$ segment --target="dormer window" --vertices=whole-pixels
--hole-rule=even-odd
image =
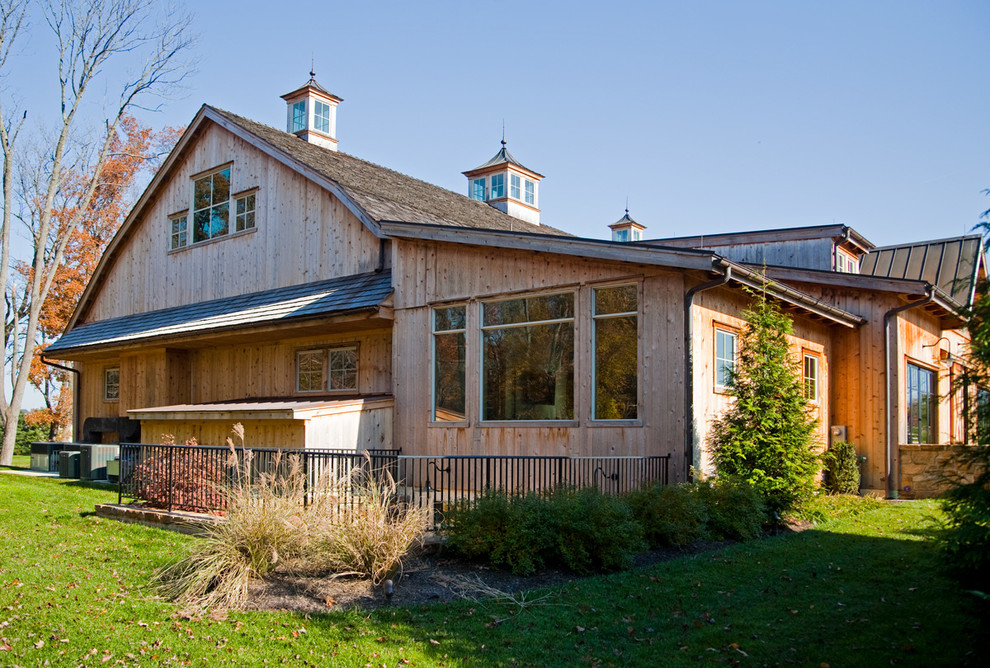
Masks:
[[[306,128],[306,100],[295,102],[292,106],[292,131],[293,133],[301,131]]]
[[[836,271],[843,273],[850,273],[859,274],[859,262],[854,256],[838,248],[836,250]]]
[[[486,182],[485,178],[473,179],[471,186],[471,197],[476,200],[481,201],[486,201]]]

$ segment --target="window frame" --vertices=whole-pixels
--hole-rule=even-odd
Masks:
[[[192,176],[191,185],[189,215],[192,229],[191,234],[192,239],[190,245],[212,241],[227,236],[231,233],[231,212],[232,190],[231,186],[233,173],[231,162],[212,169]],[[214,209],[218,209],[226,207],[226,224],[223,231],[209,234],[206,238],[197,239],[197,215],[206,211],[212,218]],[[210,199],[208,205],[197,208],[196,196],[197,184],[205,181],[210,179]],[[213,196],[215,189],[214,181],[215,177],[224,173],[227,172],[227,197],[223,200],[215,200]]]
[[[859,274],[859,262],[855,256],[848,252],[840,248],[836,247],[836,271],[842,273]]]
[[[531,206],[536,206],[536,185],[534,181],[530,179],[524,179],[524,203]]]
[[[104,367],[104,393],[103,397],[105,402],[119,402],[120,398],[120,366],[112,366],[110,367]],[[117,379],[111,383],[111,375],[115,375]],[[110,389],[115,387],[116,393],[111,395]]]
[[[169,251],[178,250],[190,246],[189,224],[188,226],[189,213],[188,209],[183,211],[174,213],[168,216],[169,224]],[[181,220],[181,229],[177,228]],[[183,239],[181,244],[179,239]]]
[[[505,173],[496,173],[490,175],[489,186],[488,199],[501,199],[506,197]]]
[[[308,125],[308,106],[305,99],[293,103],[290,109],[291,117],[291,125],[293,134],[307,130]]]
[[[731,326],[715,322],[713,326],[713,391],[719,394],[729,394],[732,385],[720,383],[720,363],[730,362],[729,367],[734,371],[738,363],[739,343],[739,329]],[[720,334],[730,336],[733,343],[732,359],[728,360],[724,357],[719,357],[718,346]]]
[[[479,177],[471,180],[471,191],[470,195],[472,199],[483,202],[487,200],[487,181],[485,177]]]
[[[577,395],[578,377],[578,328],[580,290],[576,289],[556,290],[544,292],[522,293],[488,299],[478,300],[478,316],[477,339],[480,353],[478,361],[478,420],[481,425],[488,426],[544,425],[563,426],[579,426],[577,410],[581,403]],[[505,418],[486,418],[485,405],[486,398],[485,353],[485,332],[502,329],[516,329],[528,327],[571,323],[571,369],[572,383],[570,390],[571,416],[564,418],[541,418],[527,419]],[[572,316],[565,318],[489,325],[485,325],[485,306],[490,304],[552,296],[571,295]]]
[[[431,323],[431,423],[446,426],[468,424],[469,393],[467,373],[468,369],[468,356],[467,352],[468,340],[468,321],[469,305],[465,302],[431,305],[430,319]],[[464,417],[460,419],[438,419],[437,390],[437,366],[438,362],[437,345],[440,336],[461,335],[461,342],[464,348],[464,358],[461,381],[464,395]],[[437,329],[437,312],[456,308],[462,308],[464,324],[462,328]]]
[[[802,376],[804,391],[804,397],[809,403],[818,406],[821,402],[821,392],[822,388],[821,379],[821,355],[813,351],[805,350],[802,353]],[[814,377],[808,376],[808,361],[813,362],[814,370]],[[814,392],[809,394],[809,382],[814,384]]]
[[[938,371],[913,359],[905,359],[905,399],[906,439],[907,444],[929,445],[938,443],[938,408],[939,404],[938,383]],[[924,420],[920,403],[917,416],[912,413],[912,406],[913,396],[917,393],[919,401],[928,398],[924,407],[928,420]],[[915,388],[912,382],[912,370],[918,370],[914,375],[920,380],[923,376],[931,380],[928,387],[930,391],[926,394],[920,384]],[[916,424],[917,434],[912,436],[912,430]]]
[[[295,393],[305,395],[336,394],[351,394],[359,392],[360,382],[360,345],[356,342],[350,343],[339,343],[300,348],[295,351]],[[354,350],[354,387],[332,387],[334,369],[332,360],[334,352]],[[301,389],[300,381],[302,377],[300,360],[303,355],[318,353],[322,356],[320,375],[320,387],[315,389]]]
[[[520,175],[512,173],[510,173],[509,178],[510,183],[509,188],[510,198],[520,201],[522,200],[522,179]]]
[[[590,422],[597,425],[640,424],[642,417],[640,409],[642,403],[640,375],[641,365],[641,322],[640,311],[642,307],[642,283],[638,281],[609,284],[590,285],[591,311],[590,315],[591,323],[591,370]],[[635,318],[636,358],[635,364],[636,382],[636,416],[629,418],[597,418],[598,377],[597,341],[598,331],[598,322],[602,320],[624,318]],[[636,287],[636,310],[604,314],[597,314],[597,291],[624,287]]]
[[[328,135],[330,134],[330,124],[331,106],[320,100],[314,100],[313,109],[313,130]],[[325,110],[325,115],[320,112]]]
[[[228,235],[240,234],[252,231],[256,229],[257,210],[257,204],[259,188],[258,187],[236,193],[231,196],[234,222],[233,231]],[[242,201],[245,202],[245,210],[243,214],[239,210],[239,206]],[[240,228],[240,223],[243,215],[245,222],[245,227]],[[248,199],[252,204],[252,208],[248,211],[247,206]],[[247,224],[248,218],[250,214],[250,225]]]
[[[258,222],[260,190],[257,186],[235,192],[232,187],[234,175],[233,162],[229,162],[189,176],[190,190],[189,208],[168,215],[168,253],[181,251],[256,231]],[[195,215],[196,183],[225,171],[230,171],[228,186],[228,198],[224,201],[211,202],[210,207],[202,207],[198,211],[210,210],[221,205],[226,205],[227,215],[226,231],[200,240],[195,240]],[[185,244],[176,246],[176,236],[182,232],[175,229],[175,225],[181,217],[186,217]],[[238,215],[238,207],[242,201],[246,203],[253,198],[254,208]],[[251,218],[250,225],[245,224],[242,230],[237,228],[242,219],[246,221]]]

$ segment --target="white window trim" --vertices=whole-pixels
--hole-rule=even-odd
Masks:
[[[169,251],[176,250],[188,247],[190,244],[189,211],[174,213],[168,217],[169,225],[168,229],[169,239]],[[180,220],[185,221],[185,229],[178,233],[175,229]],[[183,243],[177,243],[177,236],[184,233],[185,239]]]
[[[811,352],[804,352],[802,356],[802,373],[804,389],[804,397],[812,404],[819,405],[821,400],[821,355]],[[807,364],[809,360],[814,361],[814,378],[807,376]],[[809,380],[814,380],[814,390],[813,397],[808,397],[807,389]]]

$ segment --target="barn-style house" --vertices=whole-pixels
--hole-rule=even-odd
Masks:
[[[467,172],[467,197],[337,151],[336,110],[341,100],[312,79],[288,95],[285,132],[207,105],[201,108],[108,247],[62,338],[46,350],[46,358],[71,362],[75,370],[75,434],[89,442],[157,442],[162,433],[221,445],[235,422],[244,424],[249,445],[288,448],[396,448],[413,455],[669,456],[674,481],[711,468],[704,448],[709,421],[726,406],[728,370],[733,367],[751,291],[763,289],[794,318],[793,351],[803,370],[806,392],[820,421],[820,443],[848,439],[863,457],[863,489],[887,495],[925,493],[938,458],[967,440],[967,411],[974,394],[954,389],[968,338],[958,309],[971,303],[977,280],[986,274],[978,235],[880,249],[844,225],[653,240],[628,212],[612,226],[611,240],[579,238],[540,223],[540,174],[518,162],[503,145],[492,159]]]

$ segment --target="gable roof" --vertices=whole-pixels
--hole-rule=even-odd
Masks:
[[[974,298],[977,280],[984,269],[983,262],[983,243],[980,234],[959,237],[876,248],[862,258],[860,264],[860,273],[871,276],[925,281],[937,287],[960,305],[969,306]]]
[[[342,152],[329,150],[307,142],[291,134],[213,107],[203,106],[204,115],[249,142],[252,137],[260,140],[275,152],[265,151],[293,167],[300,162],[335,184],[374,221],[388,220],[496,230],[535,232],[562,235],[566,233],[547,226],[528,223],[500,211],[489,205]]]
[[[384,237],[378,221],[393,220],[478,229],[538,232],[544,234],[563,235],[567,233],[545,225],[535,225],[510,216],[489,205],[339,151],[329,150],[307,142],[294,135],[207,105],[203,105],[131,211],[103,254],[66,327],[66,331],[72,330],[95,296],[105,274],[109,272],[124,242],[138,223],[142,211],[165,185],[195,139],[211,123],[216,124],[331,192],[363,223],[377,236]]]
[[[45,354],[62,353],[195,333],[213,332],[236,327],[255,326],[376,309],[392,292],[390,271],[367,273],[281,288],[114,318],[81,325],[68,331],[46,350]]]

